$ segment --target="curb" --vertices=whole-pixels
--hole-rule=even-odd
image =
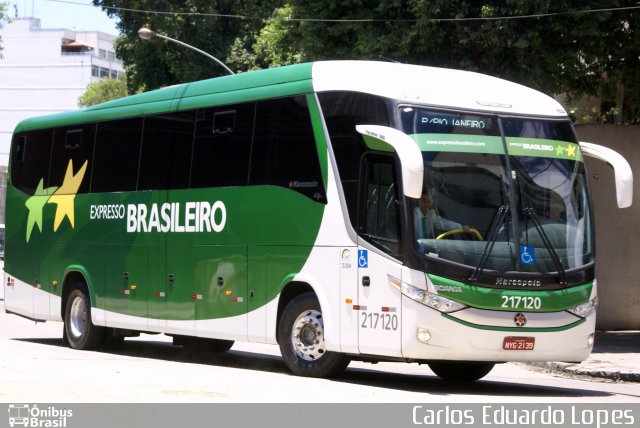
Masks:
[[[636,372],[628,372],[591,367],[587,364],[575,363],[551,362],[528,362],[523,364],[528,367],[553,374],[574,377],[590,378],[594,380],[607,380],[613,382],[623,381],[624,382],[640,382],[640,373]]]

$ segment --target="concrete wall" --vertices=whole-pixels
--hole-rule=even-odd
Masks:
[[[640,330],[640,185],[640,126],[600,125],[577,125],[576,130],[580,140],[595,143],[611,148],[625,157],[631,165],[635,177],[633,204],[630,208],[622,209],[617,208],[613,170],[604,162],[590,158],[586,159],[595,213],[596,229],[596,252],[598,285],[600,302],[598,313],[597,328],[603,330]]]
[[[123,69],[121,60],[115,59],[113,44],[115,36],[97,32],[80,32],[64,29],[41,29],[39,20],[34,18],[18,18],[9,23],[5,21],[0,26],[0,36],[4,48],[0,62],[0,165],[7,165],[11,137],[16,124],[25,118],[79,109],[76,101],[86,90],[88,84],[99,79],[92,74],[92,65],[121,73]],[[75,41],[95,47],[94,51],[78,54],[62,51],[62,43]],[[99,56],[101,51],[112,54],[113,58]]]

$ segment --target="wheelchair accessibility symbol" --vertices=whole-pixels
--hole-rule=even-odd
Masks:
[[[368,250],[358,250],[358,268],[368,268]]]
[[[535,253],[535,248],[532,246],[520,245],[520,258],[522,263],[528,265],[536,264]]]

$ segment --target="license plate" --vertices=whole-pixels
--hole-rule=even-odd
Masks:
[[[503,343],[503,350],[528,351],[534,350],[535,341],[535,337],[505,337]]]

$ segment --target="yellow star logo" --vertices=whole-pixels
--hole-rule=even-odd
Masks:
[[[55,233],[66,216],[68,218],[72,228],[74,228],[74,199],[81,184],[88,165],[88,161],[86,161],[77,173],[73,175],[73,162],[70,160],[66,171],[63,183],[58,189],[50,198],[48,203],[52,203],[57,205],[53,228]]]
[[[572,157],[576,157],[576,145],[571,144],[566,148],[567,156]]]

